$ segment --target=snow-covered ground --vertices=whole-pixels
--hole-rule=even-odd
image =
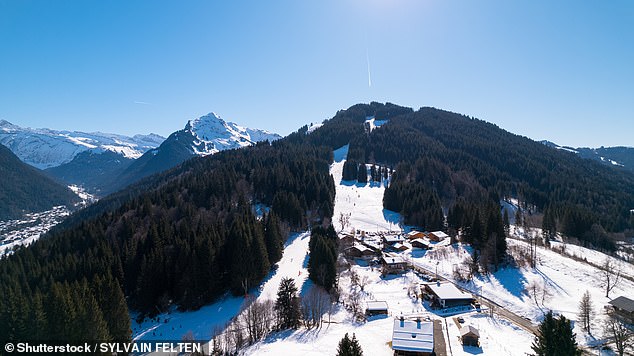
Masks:
[[[371,131],[375,129],[388,122],[388,120],[376,120],[374,116],[370,116],[372,117],[368,117],[364,123],[367,130]]]
[[[544,312],[550,309],[573,321],[577,319],[579,301],[587,289],[590,293],[595,313],[591,327],[594,335],[601,335],[603,322],[606,316],[603,310],[609,301],[618,296],[630,294],[634,287],[634,282],[623,278],[610,294],[610,298],[605,297],[603,277],[598,269],[582,261],[578,261],[543,247],[538,247],[537,254],[538,263],[535,269],[526,267],[514,268],[505,268],[485,276],[478,276],[471,282],[459,284],[475,293],[485,296],[518,315],[528,318],[536,324],[541,320]],[[464,269],[464,259],[467,255],[468,247],[457,244],[451,246],[440,248],[432,252],[410,252],[409,255],[413,262],[433,271],[437,268],[438,274],[452,280],[455,267]],[[603,262],[605,255],[595,251],[572,245],[566,244],[567,251],[576,251],[578,256],[587,256],[589,261]],[[585,332],[575,322],[574,331],[577,335],[577,340],[580,345],[591,346],[597,342]],[[528,244],[522,241],[508,239],[508,245],[528,250]],[[624,271],[629,271],[634,267],[630,264],[620,262]],[[537,302],[534,294],[530,290],[529,285],[537,285]],[[546,296],[542,302],[543,290],[547,291]]]
[[[338,220],[341,214],[350,214],[350,226],[345,230],[355,229],[372,232],[391,230],[399,230],[399,226],[400,214],[383,208],[382,200],[385,189],[385,184],[372,183],[360,184],[354,181],[342,181],[343,166],[350,146],[346,145],[334,152],[335,160],[330,169],[331,173],[335,180],[336,187],[335,204],[333,218],[337,230],[341,229]]]

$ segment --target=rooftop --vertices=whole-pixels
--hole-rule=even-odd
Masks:
[[[382,260],[385,261],[386,264],[399,264],[406,263],[406,261],[400,256],[388,256],[386,255],[382,257]]]
[[[466,335],[470,333],[478,337],[480,337],[479,331],[474,327],[470,325],[467,325],[460,328],[460,333],[461,337]]]
[[[611,301],[608,303],[619,309],[625,310],[626,311],[630,313],[634,312],[634,300],[628,298],[623,296],[621,296]]]
[[[468,293],[462,291],[457,288],[454,284],[450,283],[442,283],[439,282],[435,283],[426,284],[438,298],[444,300],[469,299],[473,299],[472,295]]]
[[[430,246],[431,244],[427,241],[420,238],[416,238],[418,239],[415,239],[410,242],[411,244],[416,243],[420,243],[424,245]]]
[[[432,352],[434,347],[433,340],[433,322],[415,321],[395,319],[393,324],[392,349],[395,350],[415,352]]]
[[[441,239],[443,239],[449,237],[447,234],[441,231],[435,231],[430,233],[436,236]]]
[[[372,251],[370,248],[364,245],[360,244],[356,244],[352,246],[351,245],[350,249],[355,249],[362,253],[368,251]]]
[[[404,241],[403,237],[402,237],[398,235],[387,235],[389,236],[384,236],[384,238],[387,243],[391,243],[400,242]]]
[[[366,309],[371,311],[380,310],[388,310],[388,305],[386,301],[370,301],[368,302],[367,303],[367,307]]]

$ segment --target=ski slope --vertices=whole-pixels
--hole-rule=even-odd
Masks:
[[[345,230],[356,229],[371,232],[394,230],[398,230],[399,226],[400,214],[383,208],[382,200],[385,189],[385,184],[372,183],[360,184],[353,181],[342,181],[343,166],[347,156],[349,146],[347,145],[334,151],[334,162],[331,166],[330,171],[335,180],[336,192],[333,219],[336,230],[340,231],[341,227],[338,222],[340,214],[350,214],[350,226]]]

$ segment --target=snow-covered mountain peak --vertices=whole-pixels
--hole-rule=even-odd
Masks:
[[[224,135],[229,132],[233,133],[232,127],[216,114],[212,112],[199,118],[188,121],[185,129],[191,132],[195,136],[200,139],[208,141],[212,140]]]
[[[0,121],[0,128],[2,131],[9,132],[19,129],[19,126],[13,124],[3,119],[1,120]]]
[[[264,130],[246,128],[232,122],[227,122],[215,113],[212,112],[196,119],[189,120],[186,125],[184,131],[192,136],[192,150],[194,154],[201,155],[207,155],[215,153],[222,150],[243,147],[251,145],[259,141],[268,140],[272,141],[280,138],[280,136]]]

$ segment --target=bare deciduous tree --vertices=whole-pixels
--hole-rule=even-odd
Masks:
[[[329,309],[331,302],[330,295],[321,287],[317,286],[313,286],[309,291],[302,299],[302,312],[304,324],[307,328],[320,327],[323,316]]]
[[[255,343],[267,335],[270,330],[271,330],[273,310],[273,302],[269,300],[261,301],[256,301],[254,297],[250,297],[251,300],[247,302],[247,306],[243,311],[241,315],[241,319],[246,329],[249,344]]]
[[[339,222],[341,226],[341,231],[345,230],[346,227],[349,226],[350,219],[351,215],[351,213],[345,213],[341,212],[339,218]]]
[[[623,323],[615,318],[611,317],[607,319],[604,329],[604,336],[614,341],[615,346],[619,356],[623,356],[626,350],[633,347],[634,336],[634,332],[626,327]]]
[[[533,280],[525,287],[526,293],[532,297],[537,307],[543,311],[545,302],[550,298],[551,294],[550,290],[546,286],[544,283],[540,283],[539,281]]]
[[[361,291],[364,292],[365,287],[369,284],[369,280],[368,276],[365,276],[365,275],[361,277],[358,282],[358,285]]]
[[[589,291],[586,291],[583,295],[581,300],[579,304],[579,312],[578,317],[583,329],[590,334],[591,334],[590,322],[594,312],[590,295]]]
[[[606,258],[602,266],[602,270],[603,280],[605,287],[606,293],[606,297],[609,297],[609,293],[618,285],[621,279],[622,267],[621,265],[613,261],[610,257],[606,257]]]
[[[364,311],[362,307],[362,300],[360,291],[353,290],[348,294],[347,299],[347,304],[349,309],[353,315],[357,319],[363,319],[364,315]]]

